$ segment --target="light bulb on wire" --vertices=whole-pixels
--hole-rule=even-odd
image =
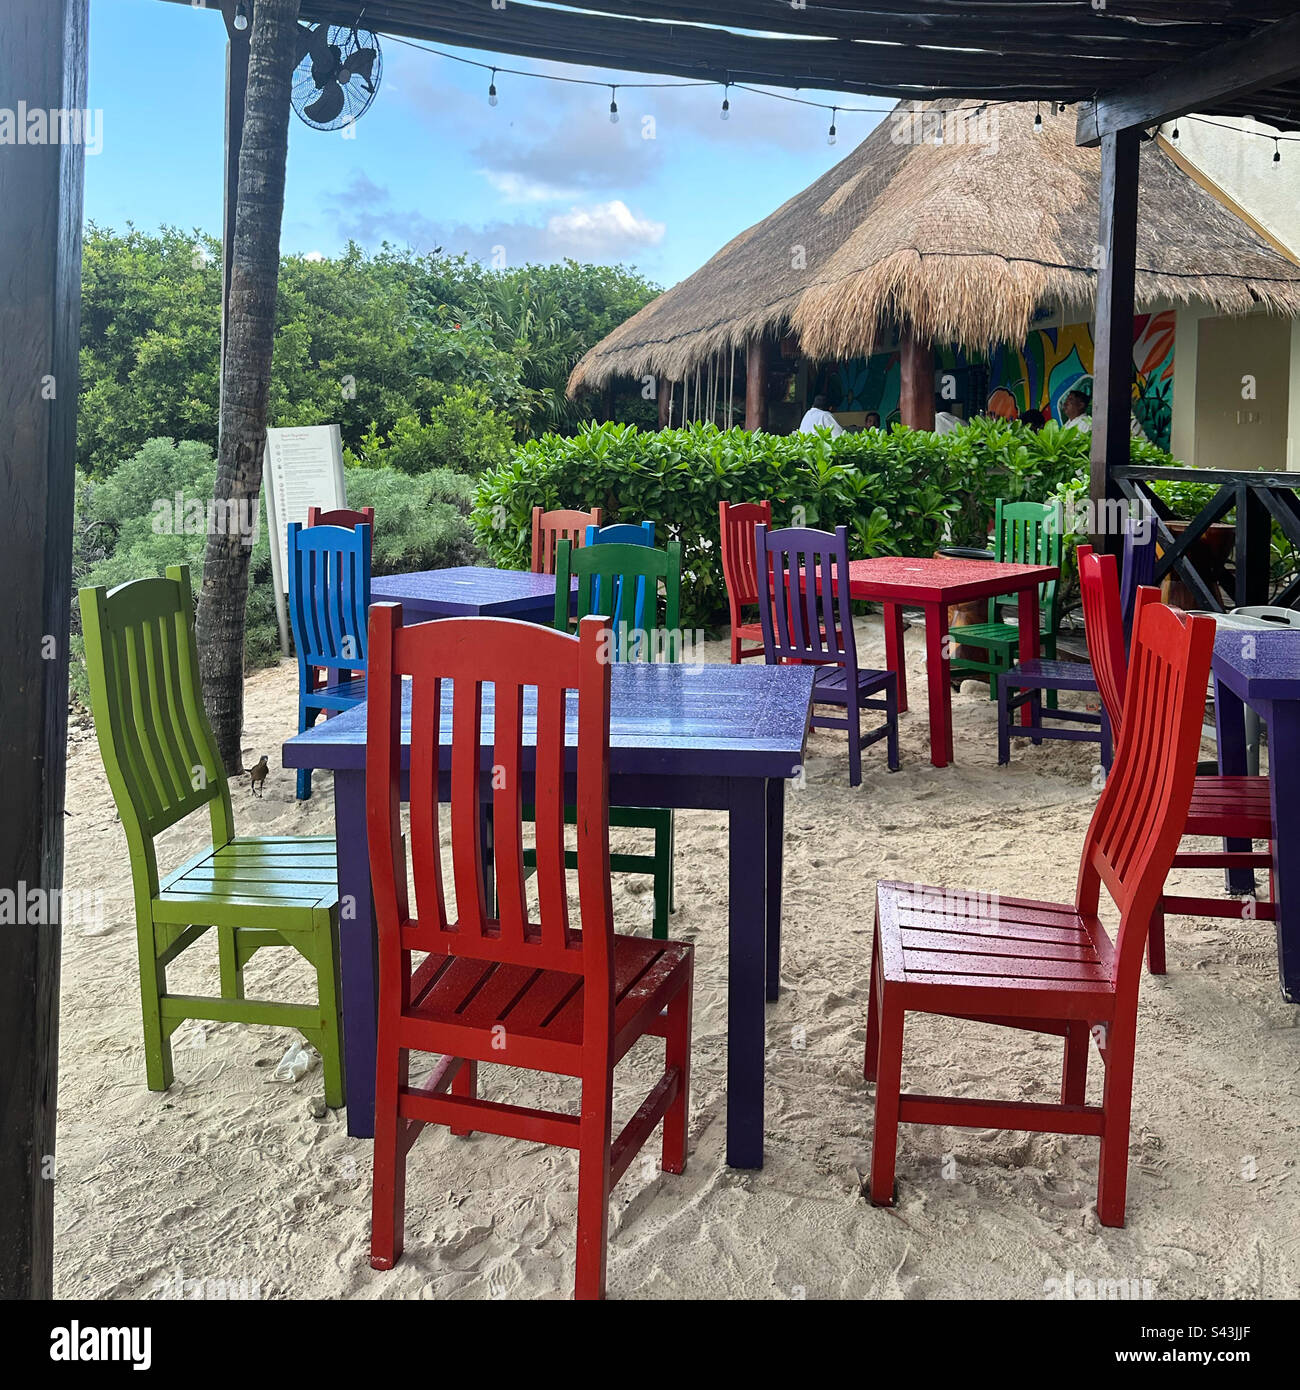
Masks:
[[[1281,162],[1280,146],[1278,141],[1275,137],[1275,149],[1272,162],[1276,164]]]
[[[497,74],[496,69],[493,69],[491,79],[488,95],[488,102],[490,106],[495,107],[498,105],[499,101],[495,78]]]
[[[233,25],[236,30],[242,32],[248,29],[249,24],[249,20],[245,4],[241,1],[236,8],[233,21]]]
[[[724,90],[724,99],[721,107],[720,120],[727,121],[730,117],[729,84]]]
[[[609,111],[611,112],[609,117],[611,124],[618,124],[620,120],[619,110],[616,97],[617,87],[611,87],[611,101]]]
[[[827,140],[828,145],[833,146],[837,144],[837,129],[836,124],[837,108],[833,108],[832,111],[831,123],[829,128]]]
[[[1041,135],[1044,128],[1041,106],[1037,109],[1033,127],[1034,135]]]

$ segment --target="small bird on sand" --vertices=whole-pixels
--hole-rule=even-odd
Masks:
[[[257,764],[249,770],[250,780],[250,790],[258,796],[262,796],[262,787],[268,773],[268,760],[267,755],[263,755]]]

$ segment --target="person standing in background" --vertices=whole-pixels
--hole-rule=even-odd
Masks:
[[[827,397],[823,394],[818,394],[814,399],[811,407],[804,416],[799,427],[800,433],[813,433],[822,428],[829,428],[833,438],[844,434],[843,428],[827,408]]]

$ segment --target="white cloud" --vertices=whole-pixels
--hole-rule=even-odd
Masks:
[[[623,247],[659,245],[666,232],[666,224],[635,215],[622,200],[617,200],[586,206],[574,206],[567,213],[554,215],[547,222],[547,232],[559,244],[570,244],[588,254],[603,254]]]
[[[521,204],[564,201],[578,196],[576,189],[562,187],[512,171],[487,168],[478,171],[508,204]]]

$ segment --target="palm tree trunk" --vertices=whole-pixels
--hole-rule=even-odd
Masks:
[[[243,137],[240,151],[226,345],[223,366],[215,517],[237,517],[258,504],[264,457],[276,312],[292,71],[294,67],[299,0],[257,0],[253,15]],[[197,618],[200,669],[206,706],[227,772],[240,771],[243,706],[243,654],[250,551],[236,525],[215,525],[207,536]]]

